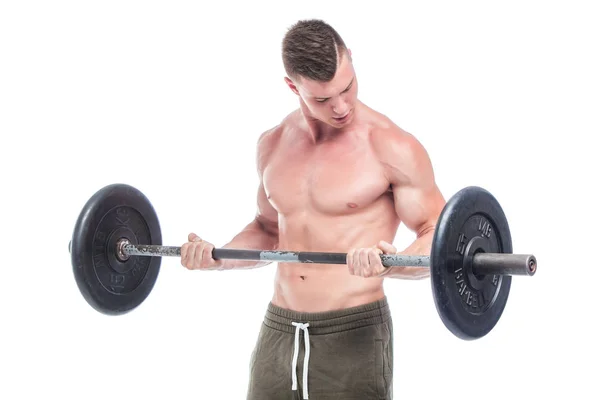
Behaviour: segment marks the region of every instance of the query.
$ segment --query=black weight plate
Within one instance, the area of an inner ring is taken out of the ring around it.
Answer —
[[[85,300],[96,310],[106,315],[121,315],[133,310],[145,300],[151,291],[158,277],[161,261],[161,257],[133,256],[123,262],[116,257],[116,244],[119,239],[124,238],[135,244],[161,245],[162,239],[158,218],[149,200],[136,188],[123,184],[113,184],[100,189],[86,203],[77,219],[71,242],[71,261],[76,282]]]
[[[479,187],[472,186],[462,189],[450,198],[440,216],[434,235],[431,254],[431,280],[436,308],[444,324],[453,334],[462,339],[469,340],[481,338],[490,332],[500,319],[508,298],[512,276],[499,275],[476,276],[471,268],[472,255],[477,252],[498,253],[512,253],[512,240],[506,216],[497,200],[486,190]]]

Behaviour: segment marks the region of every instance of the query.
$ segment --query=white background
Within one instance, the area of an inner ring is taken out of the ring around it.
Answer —
[[[74,282],[67,246],[76,219],[84,203],[102,186],[117,182],[133,184],[147,195],[159,214],[165,244],[180,246],[192,230],[219,246],[227,242],[254,217],[257,179],[253,155],[258,136],[297,106],[297,99],[284,84],[279,45],[286,29],[300,18],[321,18],[334,25],[352,50],[359,83],[359,98],[413,134],[426,146],[434,165],[437,181],[446,198],[467,185],[481,185],[496,195],[509,219],[515,253],[534,253],[540,269],[534,278],[515,277],[504,316],[487,337],[470,343],[457,339],[444,327],[434,307],[429,281],[386,280],[385,286],[395,321],[395,398],[494,399],[558,396],[589,399],[598,395],[598,258],[598,145],[600,100],[599,15],[592,1],[451,1],[395,1],[214,2],[208,8],[195,1],[112,1],[5,1],[0,7],[1,240],[3,251],[0,297],[0,399],[241,399],[245,397],[249,358],[272,290],[275,264],[255,271],[187,272],[175,258],[165,258],[154,291],[136,311],[121,317],[106,317],[85,304]],[[395,244],[403,249],[414,237],[402,225]]]

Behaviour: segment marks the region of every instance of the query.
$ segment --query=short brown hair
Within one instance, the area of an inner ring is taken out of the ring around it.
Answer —
[[[330,81],[335,75],[340,60],[346,49],[346,45],[338,33],[328,24],[321,20],[313,19],[299,21],[289,28],[283,40],[282,47],[282,55],[285,71],[291,77],[301,76],[313,80],[325,82]]]

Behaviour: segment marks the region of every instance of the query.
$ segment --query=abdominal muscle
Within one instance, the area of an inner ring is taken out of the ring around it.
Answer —
[[[283,308],[301,312],[322,312],[352,307],[372,302],[381,299],[384,295],[382,278],[366,278],[350,275],[348,268],[343,265],[333,265],[312,264],[308,267],[288,264],[279,264],[276,274],[274,295],[272,300],[273,304]]]
[[[275,277],[274,293],[272,301],[274,305],[300,312],[322,312],[357,306],[381,299],[384,295],[383,278],[372,277],[368,278],[351,274],[346,264],[284,263],[279,263]],[[346,253],[352,248],[373,247],[381,240],[392,243],[399,223],[388,201],[381,199],[382,203],[365,212],[350,216],[335,216],[299,215],[280,218],[280,234],[278,250]],[[386,212],[390,214],[389,219],[385,217]]]

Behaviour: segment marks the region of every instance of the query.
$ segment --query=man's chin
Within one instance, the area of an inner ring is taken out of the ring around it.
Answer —
[[[339,127],[344,126],[350,123],[352,119],[353,114],[352,112],[348,112],[343,118],[338,118],[332,117],[331,119],[334,125]]]

